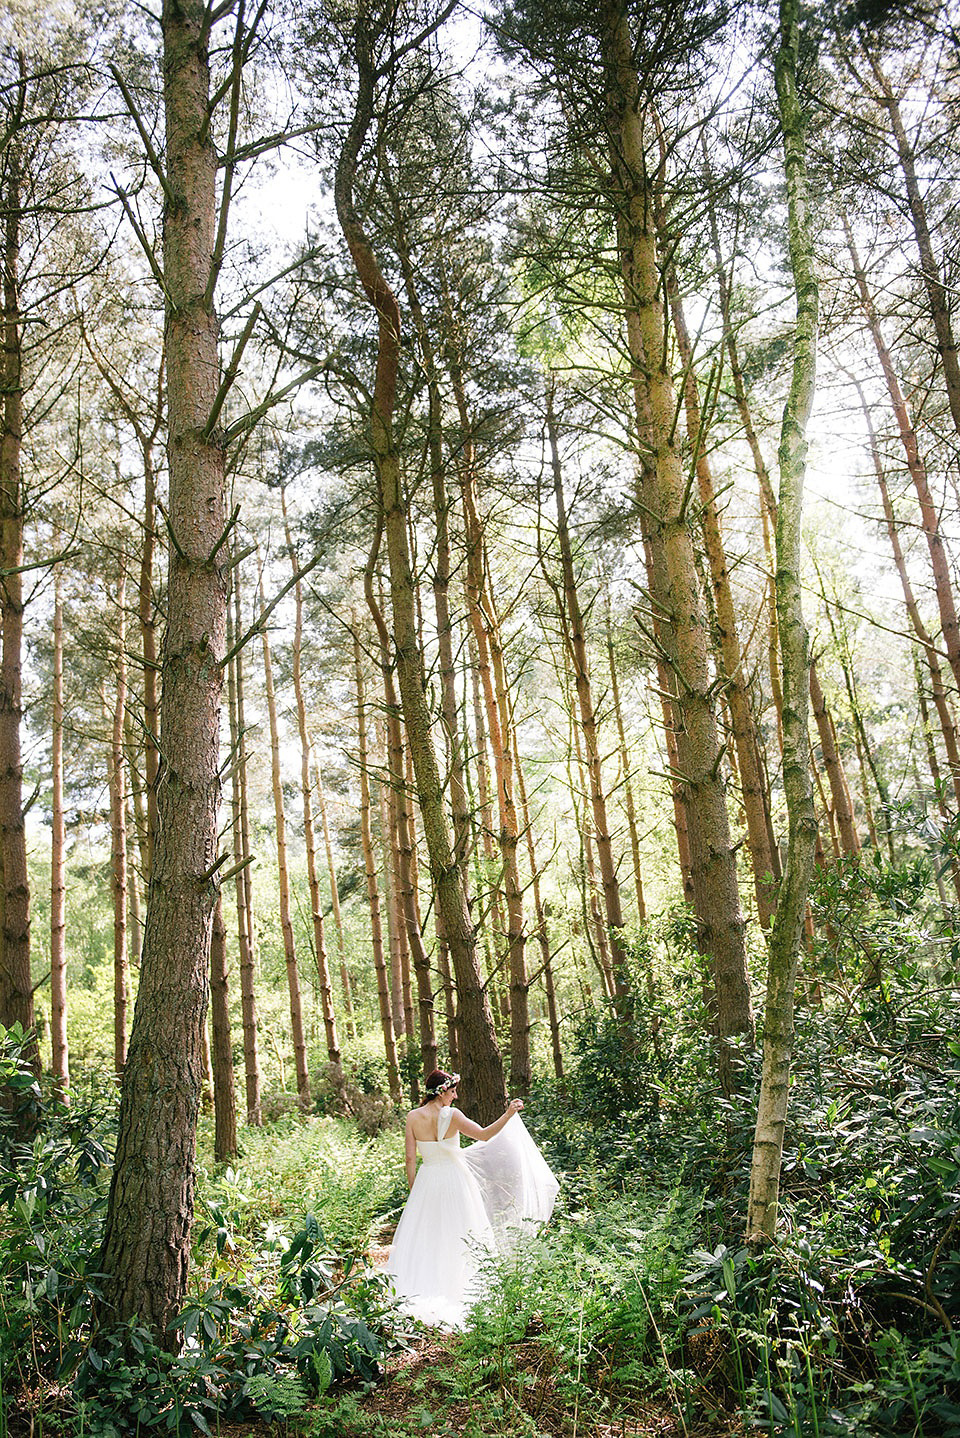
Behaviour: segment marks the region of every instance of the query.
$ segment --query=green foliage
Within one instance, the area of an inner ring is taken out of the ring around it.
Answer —
[[[199,1170],[200,1203],[216,1204],[225,1217],[235,1242],[254,1243],[266,1226],[296,1210],[315,1212],[334,1252],[359,1254],[366,1249],[377,1217],[403,1202],[402,1132],[391,1130],[367,1140],[347,1120],[326,1118],[308,1121],[288,1116],[263,1129],[246,1129],[242,1135],[243,1155],[236,1168],[214,1171],[209,1155],[209,1134],[205,1128],[200,1138],[204,1157]]]
[[[53,1095],[45,1099],[25,1059],[23,1035],[10,1030],[4,1049],[4,1070],[11,1073],[13,1094],[28,1101],[31,1141],[16,1142],[18,1109],[1,1108],[12,1134],[0,1189],[0,1302],[2,1306],[0,1360],[8,1388],[15,1382],[28,1386],[40,1372],[54,1376],[69,1366],[77,1332],[83,1332],[95,1283],[95,1262],[106,1199],[106,1181],[114,1132],[114,1102],[111,1094],[88,1097],[88,1101],[66,1109]]]
[[[23,1134],[34,1128],[41,1109],[41,1091],[29,1055],[31,1036],[25,1033],[18,1022],[6,1030],[0,1025],[0,1163],[5,1169],[13,1166],[16,1149]]]
[[[336,1281],[332,1266],[324,1260],[325,1239],[314,1215],[307,1215],[303,1226],[281,1250],[277,1282],[265,1286],[252,1275],[217,1280],[185,1305],[177,1324],[184,1343],[178,1355],[163,1351],[145,1331],[132,1325],[97,1334],[81,1364],[75,1384],[87,1425],[118,1423],[141,1432],[153,1428],[179,1435],[213,1431],[219,1420],[263,1417],[272,1420],[296,1416],[336,1381],[353,1377],[370,1384],[377,1378],[382,1347],[365,1319],[382,1311],[380,1280],[349,1271]]]

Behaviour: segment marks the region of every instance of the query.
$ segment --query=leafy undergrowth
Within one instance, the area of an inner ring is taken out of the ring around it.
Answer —
[[[756,1054],[741,1053],[741,1091],[731,1100],[716,1092],[714,1055],[695,999],[701,987],[692,951],[683,965],[684,924],[674,924],[671,1001],[635,1010],[631,1045],[613,1019],[587,1013],[576,1027],[564,1086],[541,1084],[528,1103],[529,1122],[562,1180],[561,1202],[548,1230],[491,1272],[488,1293],[462,1336],[439,1338],[407,1329],[368,1258],[371,1234],[395,1215],[402,1195],[401,1139],[397,1130],[366,1140],[346,1121],[291,1119],[243,1137],[244,1153],[230,1170],[202,1159],[191,1291],[179,1324],[185,1341],[178,1359],[161,1354],[144,1334],[101,1334],[90,1350],[90,1315],[111,1145],[111,1105],[78,1092],[70,1113],[47,1105],[12,1043],[0,1053],[6,1083],[38,1120],[33,1143],[19,1148],[13,1128],[0,1133],[9,1174],[0,1193],[0,1438],[27,1433],[89,1438],[216,1433],[234,1438],[412,1438],[421,1432],[470,1438],[626,1438],[754,1432],[784,1438],[960,1438],[960,1047],[956,1026],[960,942],[951,931],[921,933],[911,903],[865,898],[861,874],[827,897],[835,923],[800,1012],[777,1245],[754,1252],[741,1243],[759,1066]],[[883,984],[856,988],[854,964],[867,952],[873,965],[883,944]],[[924,944],[938,964],[918,962]]]

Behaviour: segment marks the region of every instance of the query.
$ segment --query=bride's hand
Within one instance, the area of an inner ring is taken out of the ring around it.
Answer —
[[[524,1101],[519,1098],[514,1098],[508,1104],[508,1108],[507,1110],[511,1115],[516,1113],[524,1108]]]

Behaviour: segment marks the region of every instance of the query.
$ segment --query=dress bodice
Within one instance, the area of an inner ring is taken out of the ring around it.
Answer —
[[[447,1130],[452,1116],[450,1106],[440,1110],[437,1127],[438,1135],[436,1140],[417,1140],[417,1148],[422,1160],[427,1163],[446,1160],[457,1155],[460,1149],[460,1137],[459,1130],[447,1136]]]

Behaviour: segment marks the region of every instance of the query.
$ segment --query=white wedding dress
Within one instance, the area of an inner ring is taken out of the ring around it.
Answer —
[[[436,1141],[417,1141],[421,1162],[395,1234],[391,1255],[386,1266],[404,1310],[431,1327],[460,1328],[472,1303],[481,1295],[484,1260],[511,1251],[524,1232],[549,1219],[560,1186],[519,1117],[515,1114],[495,1137],[461,1150],[459,1131],[447,1137],[452,1110],[449,1105],[439,1111]]]

